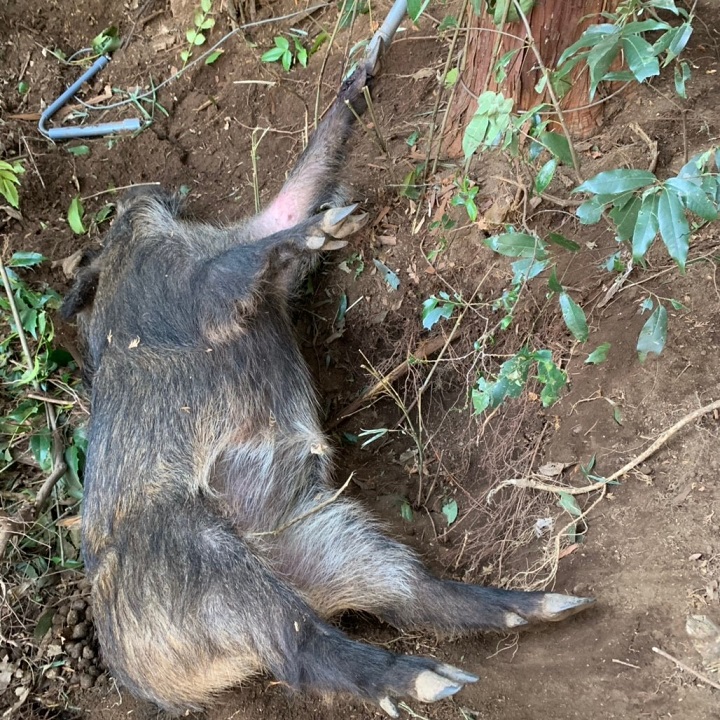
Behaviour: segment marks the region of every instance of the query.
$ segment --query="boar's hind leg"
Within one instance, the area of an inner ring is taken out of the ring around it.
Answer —
[[[117,676],[137,694],[172,710],[203,707],[220,691],[239,683],[253,671],[266,670],[291,688],[323,694],[347,693],[376,703],[392,714],[394,708],[391,698],[406,696],[430,703],[453,694],[477,678],[452,667],[425,658],[398,656],[385,650],[355,642],[317,616],[313,609],[256,557],[243,540],[199,503],[189,499],[183,507],[183,519],[167,523],[172,514],[165,505],[138,511],[144,527],[163,527],[163,532],[127,534],[116,548],[106,549],[93,575],[93,600],[96,622],[106,660]]]
[[[369,612],[398,627],[427,629],[446,634],[479,630],[505,630],[521,627],[533,622],[557,621],[574,614],[593,604],[594,600],[553,593],[513,591],[437,579],[428,572],[408,548],[382,535],[355,503],[341,501],[332,504],[282,533],[273,551],[279,571],[304,593],[318,611],[327,616],[344,609],[355,609]],[[319,503],[316,495],[297,514],[309,513]]]
[[[348,244],[342,239],[355,232],[365,224],[367,217],[366,213],[354,213],[358,205],[350,205],[345,207],[333,208],[321,212],[289,229],[280,231],[261,239],[250,245],[239,244],[206,262],[200,270],[199,285],[207,288],[210,307],[214,306],[217,296],[248,301],[248,309],[252,307],[262,283],[276,291],[292,292],[305,274],[312,268],[317,258],[315,251],[336,250]]]
[[[307,147],[300,157],[279,193],[267,208],[250,222],[247,226],[256,237],[290,228],[314,214],[317,210],[327,205],[336,205],[342,203],[342,194],[339,188],[339,176],[344,164],[355,115],[363,112],[365,108],[363,89],[371,79],[367,68],[360,66],[342,86],[337,97],[313,134]]]

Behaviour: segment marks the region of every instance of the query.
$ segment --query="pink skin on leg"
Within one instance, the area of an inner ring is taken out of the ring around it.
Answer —
[[[255,220],[256,226],[265,236],[291,228],[307,218],[310,211],[310,197],[304,197],[304,193],[295,186],[291,192],[287,190],[282,190],[271,203]]]

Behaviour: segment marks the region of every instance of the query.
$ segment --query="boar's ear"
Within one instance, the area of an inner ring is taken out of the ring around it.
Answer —
[[[94,300],[101,268],[98,258],[102,251],[98,250],[86,250],[81,258],[73,286],[66,296],[59,310],[60,317],[66,321],[72,320],[82,311],[92,304]]]

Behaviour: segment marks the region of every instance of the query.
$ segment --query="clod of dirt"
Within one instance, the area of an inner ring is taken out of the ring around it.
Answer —
[[[716,672],[720,670],[720,627],[716,624],[706,615],[692,615],[687,617],[686,626],[686,631],[692,642],[694,647],[701,656],[705,667],[712,671]]]

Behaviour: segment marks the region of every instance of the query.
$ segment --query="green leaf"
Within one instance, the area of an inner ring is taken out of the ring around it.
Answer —
[[[201,8],[204,13],[208,13],[211,11],[212,7],[212,0],[201,0],[200,4]]]
[[[516,261],[511,264],[514,273],[512,281],[514,286],[530,280],[539,275],[549,264],[547,260],[539,260],[535,258],[526,258]]]
[[[652,6],[656,9],[667,10],[672,12],[677,15],[678,14],[678,10],[675,4],[675,0],[652,0]]]
[[[191,52],[187,50],[183,50],[180,54],[180,57],[183,62],[183,63],[187,63],[191,56]]]
[[[563,164],[570,167],[573,167],[573,160],[568,140],[563,134],[551,131],[541,133],[538,137],[538,141],[547,148],[549,152],[553,155]]]
[[[46,259],[42,254],[36,252],[22,251],[14,253],[7,264],[10,267],[31,267],[39,264]]]
[[[27,94],[29,90],[29,85],[28,83],[24,81],[20,81],[17,86],[17,91],[21,96]]]
[[[570,251],[575,252],[581,249],[580,245],[574,241],[569,239],[558,233],[550,232],[547,237],[547,240],[552,243]]]
[[[632,240],[633,261],[641,261],[645,256],[657,234],[658,230],[658,219],[657,215],[659,198],[657,192],[645,197],[642,201],[633,233]]]
[[[703,219],[708,220],[714,220],[718,218],[718,211],[714,204],[709,200],[702,188],[690,181],[685,179],[676,177],[668,179],[665,183],[665,187],[670,188],[680,196],[685,206],[689,210]]]
[[[191,28],[186,31],[186,39],[191,45],[195,45],[195,40],[199,33],[195,28]]]
[[[657,179],[655,175],[648,171],[633,169],[619,169],[602,172],[586,181],[572,192],[583,192],[601,195],[617,196],[626,192],[646,187],[655,183]]]
[[[82,221],[84,214],[84,208],[80,196],[78,195],[72,200],[68,211],[67,218],[69,224],[74,233],[81,235],[87,233]]]
[[[0,194],[3,195],[10,205],[15,208],[19,208],[19,194],[16,185],[18,181],[16,179],[8,180],[0,175]]]
[[[308,57],[308,50],[301,46],[297,48],[297,52],[296,57],[302,67],[307,67]]]
[[[522,233],[507,233],[484,239],[486,245],[499,254],[510,257],[534,258],[541,259],[544,257],[545,253],[541,243],[538,238]]]
[[[193,43],[196,47],[197,46],[204,44],[206,40],[206,38],[204,34],[200,32],[197,32],[194,38]]]
[[[678,196],[675,192],[666,187],[659,193],[658,212],[658,223],[661,236],[670,256],[674,259],[683,272],[689,248],[690,229],[682,205]]]
[[[428,5],[430,0],[408,0],[407,5],[407,10],[408,14],[415,24]]]
[[[559,295],[559,301],[564,321],[566,325],[576,339],[581,342],[585,342],[588,338],[589,333],[585,314],[581,307],[576,303],[572,299],[565,291]]]
[[[94,218],[97,225],[99,225],[106,221],[115,210],[115,203],[108,203],[101,208],[101,209],[97,211]]]
[[[684,60],[675,66],[674,73],[674,80],[676,93],[681,97],[685,99],[687,98],[686,91],[686,81],[690,79],[691,75],[691,71],[688,63]]]
[[[454,308],[453,303],[443,302],[434,296],[432,296],[423,302],[422,317],[422,323],[424,328],[429,330],[442,318],[449,319],[452,315]]]
[[[620,240],[628,241],[632,238],[638,215],[641,205],[641,199],[637,196],[631,196],[628,201],[621,204],[616,204],[612,209],[609,214],[616,225],[617,235]]]
[[[211,65],[217,61],[224,53],[222,49],[211,52],[205,60],[205,65]]]
[[[49,430],[46,429],[30,436],[30,449],[35,459],[43,472],[47,473],[51,471],[53,466],[52,455],[52,436]]]
[[[400,285],[400,280],[396,273],[394,272],[381,261],[377,259],[373,259],[373,262],[387,284],[392,290],[397,291]]]
[[[543,386],[540,397],[543,407],[549,407],[559,400],[560,391],[567,385],[567,374],[555,364],[552,359],[552,353],[548,350],[534,351],[533,356],[538,364],[538,373],[537,377],[539,381]]]
[[[620,38],[618,34],[604,39],[590,50],[586,60],[588,66],[590,70],[590,101],[594,99],[595,93],[599,84],[609,70],[620,50]]]
[[[519,20],[520,16],[517,10],[514,0],[495,0],[493,16],[493,23],[500,28],[504,18],[506,22],[515,22]],[[535,0],[519,0],[519,4],[523,15],[528,16],[534,4]]]
[[[281,63],[285,71],[289,71],[292,65],[293,58],[292,53],[287,49],[283,54],[281,58]]]
[[[559,492],[559,498],[558,505],[572,516],[575,517],[581,517],[582,512],[574,496],[566,492]]]
[[[590,353],[585,361],[585,364],[598,364],[603,363],[607,359],[608,353],[611,347],[611,343],[607,342],[598,346],[594,351]]]
[[[660,304],[657,309],[653,312],[644,325],[639,336],[637,344],[637,350],[640,362],[644,362],[649,354],[654,354],[659,355],[662,351],[665,345],[667,337],[667,310]]]
[[[466,160],[470,158],[482,145],[490,147],[498,143],[510,125],[513,102],[512,98],[505,98],[502,94],[491,91],[485,91],[479,96],[477,108],[466,128],[463,136],[462,145]]]
[[[589,225],[598,223],[602,217],[603,212],[605,207],[605,203],[599,202],[596,196],[584,202],[576,209],[575,213],[581,223],[585,225]]]
[[[618,33],[618,28],[614,25],[607,22],[602,24],[595,24],[588,27],[577,41],[563,51],[557,63],[558,67],[562,65],[582,48],[593,47],[600,43],[607,37]]]
[[[86,145],[76,145],[78,146],[66,147],[67,152],[68,152],[74,156],[78,157],[79,156],[86,156],[90,154],[90,148]]]
[[[457,82],[459,75],[459,70],[456,66],[448,71],[445,77],[444,83],[444,87],[447,89],[454,87]]]
[[[560,282],[557,278],[556,272],[556,268],[553,267],[550,277],[548,280],[548,286],[551,291],[559,294],[564,292],[564,288]]]
[[[214,18],[205,18],[198,26],[200,30],[209,30],[213,28],[216,22]]]
[[[660,74],[660,65],[651,45],[639,35],[632,35],[623,37],[622,41],[627,63],[635,78],[638,82],[642,82],[650,77],[656,76]]]
[[[667,49],[667,53],[666,58],[663,64],[665,66],[682,52],[685,48],[693,32],[693,26],[688,22],[676,28],[669,46]]]
[[[409,502],[405,499],[403,499],[400,509],[400,513],[403,520],[407,522],[412,522],[414,517],[412,508]]]
[[[117,27],[112,26],[104,30],[97,36],[93,39],[91,44],[93,51],[96,55],[99,55],[112,52],[116,50],[120,47],[121,41]]]
[[[37,621],[33,633],[34,640],[40,641],[52,627],[52,621],[56,610],[52,609],[47,610],[41,615]]]
[[[458,508],[456,500],[450,499],[445,501],[442,507],[442,512],[445,517],[447,521],[448,526],[452,525],[458,517]]]
[[[543,166],[538,173],[535,179],[535,190],[538,195],[543,193],[552,181],[558,162],[556,158],[550,158]]]
[[[278,47],[274,47],[264,53],[261,57],[261,62],[269,63],[276,62],[281,59],[286,52],[286,50],[282,48]]]

